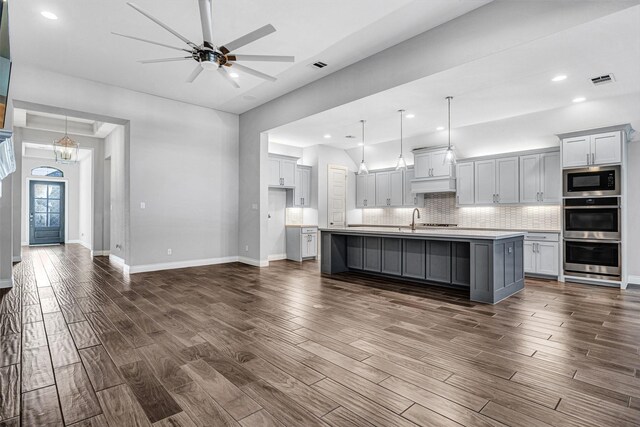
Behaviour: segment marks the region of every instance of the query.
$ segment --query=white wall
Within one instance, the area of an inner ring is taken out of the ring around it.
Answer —
[[[270,189],[269,192],[269,240],[269,260],[282,259],[286,252],[285,218],[286,200],[286,192],[291,190],[275,189]]]
[[[110,207],[110,253],[120,258],[124,258],[124,253],[123,249],[125,242],[125,184],[124,180],[125,174],[125,128],[122,126],[117,126],[105,139],[105,155],[111,159],[110,164],[111,168],[110,175],[110,195],[109,199]]]
[[[78,198],[80,242],[86,247],[90,249],[94,249],[93,242],[93,235],[94,229],[93,224],[94,220],[93,215],[93,194],[92,190],[93,174],[92,166],[93,160],[92,155],[89,153],[86,157],[82,158],[78,165],[80,183],[77,190]]]
[[[303,157],[303,148],[291,146],[292,145],[281,144],[269,141],[268,146],[268,150],[269,154],[274,154],[283,155],[301,158]]]
[[[26,103],[57,107],[78,115],[85,114],[105,116],[106,121],[125,125],[125,167],[124,180],[130,185],[125,190],[125,227],[129,231],[124,243],[125,259],[132,267],[161,263],[224,259],[238,256],[238,116],[52,72],[17,63],[13,66],[12,87],[14,99]],[[99,194],[95,194],[94,207],[102,212],[102,186]],[[94,243],[102,234],[102,224],[94,223]],[[99,157],[100,168],[104,167],[104,157]],[[173,255],[167,255],[167,248],[172,248]],[[99,174],[96,164],[94,160],[94,173]],[[141,209],[141,202],[145,202],[147,209]]]
[[[20,178],[13,179],[16,173],[14,173],[0,181],[0,278],[0,287],[12,287],[12,261],[14,254],[13,240],[15,235],[13,228],[13,216],[14,214],[13,201],[14,196],[13,192],[15,180]],[[6,120],[6,124],[5,128],[12,130],[13,116],[13,106],[10,98],[7,103]],[[14,139],[14,148],[16,147]]]
[[[22,162],[21,187],[23,206],[21,218],[21,240],[22,244],[29,244],[29,184],[28,179],[35,180],[42,180],[61,181],[66,182],[65,203],[66,209],[65,236],[68,241],[76,241],[80,240],[79,224],[79,204],[78,191],[80,179],[78,165],[56,163],[55,160],[30,157],[23,157]],[[31,175],[32,169],[40,166],[48,166],[59,169],[63,172],[64,178],[51,178]]]
[[[628,150],[627,183],[628,181],[628,200],[627,204],[628,220],[627,226],[628,232],[628,240],[627,259],[629,260],[628,267],[628,272],[629,276],[633,276],[633,283],[640,284],[640,244],[640,191],[637,186],[640,181],[640,138],[637,133],[635,138],[629,143]]]

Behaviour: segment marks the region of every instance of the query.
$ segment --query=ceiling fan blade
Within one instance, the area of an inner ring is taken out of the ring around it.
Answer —
[[[228,55],[227,58],[232,61],[249,61],[272,62],[295,62],[295,56],[286,56],[264,55],[252,55],[238,54],[236,55]]]
[[[230,66],[234,69],[236,69],[263,79],[266,80],[274,82],[277,80],[275,77],[269,75],[248,67],[242,65],[237,63],[234,63]]]
[[[187,44],[193,47],[196,47],[196,45],[185,37],[180,34],[165,24],[161,21],[154,17],[144,10],[138,6],[131,2],[127,2],[128,5],[140,13],[177,37]]]
[[[239,84],[231,77],[224,67],[219,67],[218,70],[219,73],[222,74],[225,79],[236,88],[240,88]]]
[[[203,40],[212,43],[213,37],[212,11],[211,0],[199,0],[199,6],[200,14],[203,36]]]
[[[180,61],[186,60],[193,59],[190,55],[189,57],[165,58],[161,59],[159,59],[143,60],[137,61],[144,64],[155,63],[169,62]]]
[[[189,76],[186,81],[186,82],[191,83],[198,77],[203,70],[203,69],[199,63]]]
[[[241,47],[253,42],[270,34],[277,30],[270,24],[264,26],[237,39],[230,42],[219,48],[225,54],[233,51]]]
[[[139,41],[156,45],[172,49],[177,50],[188,52],[190,52],[190,50],[185,49],[153,41],[133,36],[123,34],[114,32],[111,33],[113,34],[122,37],[131,39]]]

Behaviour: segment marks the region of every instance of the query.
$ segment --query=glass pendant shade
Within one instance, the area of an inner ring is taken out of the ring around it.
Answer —
[[[79,151],[79,144],[70,138],[67,133],[67,120],[65,117],[65,134],[62,138],[58,140],[53,142],[53,148],[55,157],[55,161],[59,163],[75,163],[78,161]]]
[[[403,154],[401,154],[398,159],[396,167],[396,170],[405,170],[407,167],[406,162],[402,155]]]
[[[363,159],[362,162],[360,164],[358,172],[359,175],[364,175],[368,174],[368,169]]]

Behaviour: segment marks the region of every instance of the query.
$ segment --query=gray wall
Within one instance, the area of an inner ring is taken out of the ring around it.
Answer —
[[[637,2],[585,2],[565,1],[551,2],[497,0],[469,13],[336,72],[240,115],[240,163],[242,170],[240,185],[239,245],[250,249],[243,254],[250,259],[262,261],[267,259],[267,246],[260,243],[266,239],[267,184],[264,169],[267,159],[266,148],[261,133],[302,118],[361,98],[456,66],[565,29],[604,15],[635,5]],[[497,28],[494,22],[501,22]]]
[[[106,147],[106,151],[105,155],[109,157],[111,169],[110,174],[110,198],[109,196],[111,222],[110,231],[110,253],[120,258],[124,258],[124,253],[123,249],[125,242],[125,184],[124,180],[125,170],[125,128],[122,126],[117,126],[105,139]]]
[[[13,242],[14,234],[12,226],[14,209],[13,208],[13,197],[14,177],[17,173],[13,173],[4,179],[0,181],[1,192],[0,203],[0,287],[7,287],[12,286],[12,270],[13,248]],[[10,98],[7,104],[6,118],[7,128],[11,129],[13,121],[13,106]],[[14,149],[15,147],[15,139],[14,141]]]
[[[640,214],[640,190],[636,187],[640,181],[640,137],[636,136],[629,144],[628,149],[627,173],[628,191],[628,199],[627,206],[628,218],[627,226],[628,232],[627,236],[628,246],[627,252],[628,266],[628,273],[632,278],[633,283],[640,284],[640,246]]]

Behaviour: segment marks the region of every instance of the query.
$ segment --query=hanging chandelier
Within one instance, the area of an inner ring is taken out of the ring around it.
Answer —
[[[405,110],[401,109],[397,111],[400,113],[400,153],[397,161],[396,170],[406,170],[407,168],[406,162],[404,158],[403,157],[403,115],[405,111]]]
[[[361,120],[362,128],[362,158],[360,166],[359,165],[358,175],[364,175],[368,174],[368,169],[365,163],[364,155],[365,143],[365,120]]]
[[[68,128],[68,119],[65,115],[65,133],[63,137],[58,140],[53,142],[53,148],[56,162],[68,164],[75,163],[78,161],[79,148],[79,144],[73,140],[69,137],[67,132]]]
[[[443,163],[444,164],[454,165],[456,162],[456,156],[453,148],[451,145],[451,101],[453,98],[451,95],[446,97],[448,104],[448,147],[446,151]]]

